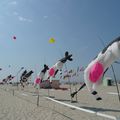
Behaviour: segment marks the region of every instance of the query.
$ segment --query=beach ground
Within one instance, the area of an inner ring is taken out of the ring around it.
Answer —
[[[104,99],[101,101],[96,101],[94,97],[90,94],[86,88],[85,88],[78,93],[72,100],[74,102],[71,102],[70,92],[72,92],[79,88],[79,85],[73,86],[71,86],[71,91],[70,90],[70,85],[65,85],[61,87],[67,87],[68,89],[69,90],[41,89],[39,91],[39,101],[38,98],[38,93],[35,93],[35,88],[32,86],[26,86],[22,91],[19,85],[18,89],[16,86],[6,85],[1,85],[0,88],[0,120],[99,120],[120,119],[120,103],[116,94],[116,87],[114,86],[110,86],[106,87],[101,85],[98,89],[99,95]],[[81,109],[80,110],[73,107],[74,106],[75,106]],[[72,105],[72,107],[69,106]],[[119,88],[120,90],[120,85]]]

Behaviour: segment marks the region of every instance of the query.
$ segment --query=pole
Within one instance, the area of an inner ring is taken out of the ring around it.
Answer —
[[[69,77],[68,78],[70,90],[70,97],[72,93],[71,84]],[[67,71],[67,75],[68,73],[68,72],[66,64],[65,63],[65,67]],[[71,96],[71,98],[71,103],[73,100]]]
[[[48,87],[48,98],[50,96],[49,89]]]
[[[38,93],[37,102],[37,108],[39,105],[39,91],[38,89]]]
[[[22,68],[17,72],[16,77],[17,75],[17,90],[18,88],[18,75],[21,71],[22,69],[23,71],[24,67],[20,67]]]
[[[14,88],[13,90],[13,97],[14,95]]]
[[[115,72],[112,64],[111,66],[113,73],[115,81],[116,87],[118,94],[118,98],[120,103],[120,94],[117,82]]]
[[[113,66],[114,65],[111,65],[112,71],[114,76],[116,87],[118,93],[119,103],[120,101],[120,95],[118,86],[115,73]],[[99,39],[104,47],[105,47],[104,41],[99,37]]]
[[[75,85],[75,91],[77,91],[77,86],[76,88],[77,82]],[[76,94],[76,103],[77,101],[77,92]]]

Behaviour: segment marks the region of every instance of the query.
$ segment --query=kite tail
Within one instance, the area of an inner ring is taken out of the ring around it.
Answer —
[[[99,96],[97,91],[96,90],[97,82],[96,84],[91,82],[88,80],[89,81],[85,81],[87,87],[90,92],[95,98],[97,100],[101,100],[103,99]]]
[[[98,83],[99,82],[94,83],[90,81],[89,77],[90,71],[90,69],[93,64],[92,62],[85,70],[84,73],[84,77],[85,83],[87,87],[90,92],[95,98],[97,100],[102,100],[101,96],[100,98],[99,96],[97,90],[96,92],[96,87]]]
[[[90,92],[95,98],[97,100],[101,100],[103,99],[99,96],[97,91],[96,90],[97,83],[92,83],[88,80],[89,81],[85,82],[87,87]]]
[[[98,91],[94,91],[90,94],[95,95],[93,96],[97,99],[95,100],[102,100],[101,96],[100,98],[99,96],[97,92]]]

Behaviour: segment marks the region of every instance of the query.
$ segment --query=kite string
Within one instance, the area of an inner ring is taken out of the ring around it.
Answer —
[[[72,94],[71,84],[69,76],[68,78],[70,90],[71,102],[73,101],[72,98],[71,94]],[[65,68],[67,72],[68,75],[68,71],[66,63],[65,64]]]

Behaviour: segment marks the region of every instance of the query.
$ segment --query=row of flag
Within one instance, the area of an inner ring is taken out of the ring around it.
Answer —
[[[61,78],[66,79],[67,79],[71,77],[78,76],[79,76],[79,73],[84,71],[85,69],[85,67],[78,67],[76,71],[72,69],[70,70],[65,70],[63,74],[60,74],[60,79],[63,79]]]

